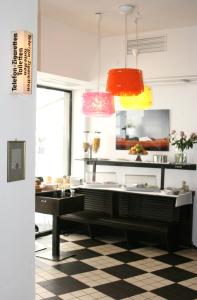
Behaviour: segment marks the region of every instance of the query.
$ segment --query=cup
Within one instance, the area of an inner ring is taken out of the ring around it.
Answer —
[[[75,190],[74,189],[70,189],[70,197],[73,197],[75,193]]]
[[[158,163],[167,163],[168,159],[167,155],[153,155],[153,162]]]

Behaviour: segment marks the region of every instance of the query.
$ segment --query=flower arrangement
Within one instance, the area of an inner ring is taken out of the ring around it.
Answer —
[[[169,141],[171,144],[172,145],[176,146],[179,150],[183,152],[185,150],[191,148],[193,148],[193,144],[197,143],[197,133],[194,132],[187,136],[184,131],[180,131],[179,135],[174,129],[169,136]]]

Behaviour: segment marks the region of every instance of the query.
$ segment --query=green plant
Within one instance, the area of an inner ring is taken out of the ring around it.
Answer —
[[[129,123],[125,126],[128,128],[135,128],[135,126],[131,123]]]
[[[184,131],[180,131],[179,135],[174,129],[169,136],[169,141],[171,145],[176,146],[179,150],[184,151],[186,149],[193,148],[193,144],[197,143],[197,133],[194,132],[187,136]]]

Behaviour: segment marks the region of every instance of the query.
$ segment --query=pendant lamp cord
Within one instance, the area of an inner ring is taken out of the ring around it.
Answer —
[[[127,22],[127,16],[128,16],[126,12],[125,15],[125,68],[127,68],[127,43],[128,37]]]
[[[101,15],[103,14],[99,13],[96,13],[98,20],[98,24],[97,37],[98,53],[98,67],[97,65],[98,71],[98,75],[97,90],[99,93],[100,89],[100,81],[101,65]]]
[[[138,61],[139,47],[138,32],[138,22],[139,16],[137,16],[135,20],[136,28],[136,53],[135,57],[136,63],[136,70],[138,67]]]

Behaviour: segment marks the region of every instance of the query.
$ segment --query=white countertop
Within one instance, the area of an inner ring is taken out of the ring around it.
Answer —
[[[79,185],[78,188],[101,190],[105,190],[129,193],[132,194],[140,194],[147,195],[160,196],[166,198],[172,198],[176,199],[175,206],[176,207],[178,207],[184,205],[192,204],[192,191],[187,192],[182,194],[175,195],[171,195],[167,194],[162,190],[159,191],[161,192],[150,192],[134,191],[126,190],[125,187],[112,187],[100,186],[102,187],[94,186],[92,183],[91,185],[87,184]],[[78,187],[71,187],[74,188],[72,189],[76,188]]]

